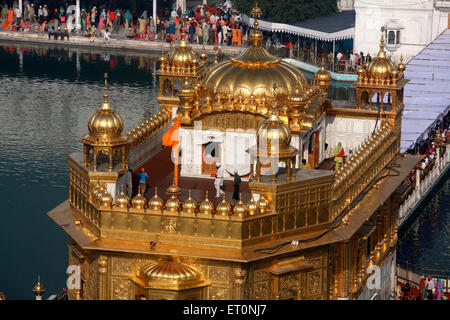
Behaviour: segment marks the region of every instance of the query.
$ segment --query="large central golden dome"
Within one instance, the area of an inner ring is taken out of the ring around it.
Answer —
[[[308,87],[308,83],[302,72],[297,68],[273,56],[260,46],[262,35],[258,29],[258,22],[255,16],[254,31],[250,36],[251,46],[237,58],[224,61],[213,66],[208,70],[203,79],[202,84],[207,93],[212,97],[218,94],[225,96],[241,96],[246,97],[253,96],[263,98],[261,97],[273,97],[273,88],[276,87],[276,93],[277,99],[282,99],[288,97],[294,93],[296,87],[300,87],[300,90],[304,92]]]

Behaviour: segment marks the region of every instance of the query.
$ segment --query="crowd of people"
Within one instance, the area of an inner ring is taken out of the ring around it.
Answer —
[[[415,293],[408,281],[406,284],[400,288],[401,290],[398,296],[400,300],[448,300],[447,296],[444,293],[444,289],[442,281],[440,278],[432,279],[434,278],[430,275],[425,274],[421,279],[419,285],[418,292]]]
[[[449,119],[449,113],[442,120],[436,122],[434,128],[430,128],[427,138],[418,140],[407,152],[413,154],[421,155],[423,158],[418,168],[412,170],[407,177],[403,180],[403,184],[410,186],[413,188],[415,185],[417,174],[416,170],[420,170],[420,179],[422,180],[431,169],[435,162],[437,156],[437,152],[436,148],[440,147],[440,156],[442,157],[446,150],[447,145],[450,140]],[[436,136],[440,135],[440,140],[439,145],[436,145]]]
[[[109,40],[112,35],[123,36],[130,39],[138,39],[152,41],[158,40],[170,42],[180,41],[183,33],[186,40],[192,43],[215,45],[224,45],[237,46],[246,45],[249,32],[248,25],[242,21],[241,15],[232,9],[230,1],[225,1],[221,7],[213,7],[205,5],[199,5],[183,12],[180,7],[169,10],[160,8],[156,17],[149,16],[146,9],[138,16],[133,14],[130,9],[112,8],[102,5],[98,9],[95,5],[89,8],[80,7],[80,21],[75,21],[75,6],[50,8],[45,4],[39,6],[31,1],[24,0],[22,12],[18,6],[9,6],[4,3],[0,12],[0,19],[3,30],[45,32],[49,33],[49,38],[53,38],[59,31],[64,32],[81,34],[87,37],[104,37]]]

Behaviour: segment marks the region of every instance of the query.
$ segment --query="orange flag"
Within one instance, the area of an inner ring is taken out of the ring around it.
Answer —
[[[162,145],[172,147],[172,151],[175,153],[174,176],[174,183],[177,187],[178,185],[178,155],[179,133],[179,129],[181,125],[181,119],[180,114],[177,115],[177,119],[176,121],[172,126],[164,135],[162,139]]]
[[[164,135],[162,139],[162,145],[167,146],[174,148],[173,147],[178,144],[179,140],[178,134],[179,132],[179,128],[181,125],[181,119],[180,114],[177,115],[177,119],[176,121],[172,126]]]

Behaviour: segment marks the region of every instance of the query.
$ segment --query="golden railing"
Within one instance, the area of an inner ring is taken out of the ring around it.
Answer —
[[[351,204],[352,202],[386,166],[395,156],[398,150],[398,139],[389,125],[383,125],[363,144],[361,148],[357,149],[355,153],[350,159],[336,174],[333,187],[332,217],[335,217]]]
[[[148,138],[152,136],[166,125],[170,121],[170,117],[168,113],[163,110],[152,117],[148,117],[138,124],[138,126],[129,131],[127,135],[128,149],[130,150],[137,146],[143,142]]]

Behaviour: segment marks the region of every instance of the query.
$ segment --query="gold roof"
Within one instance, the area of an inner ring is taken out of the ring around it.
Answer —
[[[384,29],[383,27],[382,30],[380,45],[380,49],[377,56],[368,63],[366,68],[368,77],[379,78],[384,78],[396,76],[397,73],[397,69],[393,62],[388,58],[384,49],[384,37],[383,33]]]
[[[158,263],[152,263],[143,267],[140,269],[139,278],[143,280],[145,288],[156,288],[177,290],[195,287],[205,285],[205,284],[201,278],[201,274],[194,269],[180,262],[169,256],[170,257],[162,258]]]
[[[262,35],[258,28],[259,23],[257,19],[262,11],[256,6],[252,11],[255,18],[254,30],[250,36],[251,44],[240,56],[214,65],[209,69],[202,80],[202,84],[208,95],[213,96],[219,93],[223,96],[241,96],[248,97],[252,96],[259,97],[273,97],[273,87],[277,87],[276,91],[277,99],[282,99],[287,97],[294,92],[295,87],[299,86],[303,92],[307,89],[308,83],[302,72],[297,68],[269,54],[259,43],[262,39]]]
[[[7,300],[7,299],[6,295],[2,292],[0,292],[0,301],[2,301]]]
[[[84,136],[81,142],[91,145],[106,145],[108,146],[126,143],[125,139],[122,135],[124,125],[122,117],[114,110],[112,109],[108,100],[107,85],[107,75],[105,72],[105,89],[104,100],[101,106],[89,119],[88,124],[89,134]]]
[[[183,24],[180,45],[176,48],[171,48],[167,55],[167,60],[169,64],[174,64],[183,65],[192,63],[197,62],[197,55],[195,51],[190,47],[185,39],[184,26],[184,21]]]
[[[257,153],[263,156],[275,156],[279,157],[292,156],[296,154],[298,150],[290,145],[291,137],[291,132],[287,125],[278,116],[274,110],[269,118],[264,121],[263,122],[258,129],[257,134],[257,148],[253,147],[249,151],[254,154]],[[266,145],[261,145],[262,142]]]

